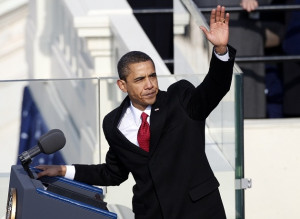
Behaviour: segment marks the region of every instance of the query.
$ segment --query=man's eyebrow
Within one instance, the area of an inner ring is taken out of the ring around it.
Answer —
[[[133,81],[138,81],[144,79],[145,77],[146,76],[141,76],[133,79],[135,80]]]
[[[141,76],[133,79],[135,80],[133,81],[137,81],[142,80],[147,77],[145,76]],[[149,73],[149,77],[156,77],[156,72],[154,72],[150,74]]]

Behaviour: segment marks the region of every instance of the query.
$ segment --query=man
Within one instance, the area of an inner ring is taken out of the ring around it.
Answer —
[[[205,154],[205,120],[210,113],[217,105],[230,88],[234,60],[235,50],[227,45],[229,34],[228,24],[229,20],[229,13],[225,14],[225,8],[220,6],[211,11],[210,32],[205,27],[201,27],[206,36],[214,45],[214,50],[209,71],[202,84],[195,88],[192,84],[184,80],[175,83],[169,87],[167,91],[159,91],[154,63],[148,55],[136,51],[125,54],[118,63],[118,71],[120,79],[116,82],[120,89],[128,94],[120,106],[108,114],[103,120],[103,129],[107,140],[110,146],[106,156],[106,163],[97,165],[74,165],[75,173],[74,179],[89,184],[107,186],[120,184],[126,180],[130,171],[137,183],[133,188],[133,210],[136,219],[185,219],[214,218],[219,219],[226,218],[223,206],[218,189],[219,184],[210,167]],[[69,174],[71,166],[39,166],[43,171],[37,176],[49,175],[49,176]],[[147,135],[150,128],[150,142]],[[139,134],[142,129],[145,135]],[[219,54],[219,59],[215,53]]]

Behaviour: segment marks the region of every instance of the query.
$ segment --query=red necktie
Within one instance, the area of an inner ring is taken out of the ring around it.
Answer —
[[[141,115],[142,121],[141,125],[138,131],[137,139],[140,147],[141,148],[146,151],[149,152],[150,133],[150,127],[147,121],[147,120],[148,115],[147,114],[143,112]]]

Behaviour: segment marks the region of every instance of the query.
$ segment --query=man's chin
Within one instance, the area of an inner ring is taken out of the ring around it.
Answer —
[[[156,97],[154,98],[150,98],[145,100],[144,103],[147,105],[153,105],[155,103],[156,99]]]

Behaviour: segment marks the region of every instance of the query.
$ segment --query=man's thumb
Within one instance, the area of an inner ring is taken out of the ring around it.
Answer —
[[[200,28],[206,36],[208,35],[208,31],[204,26],[200,26]]]

